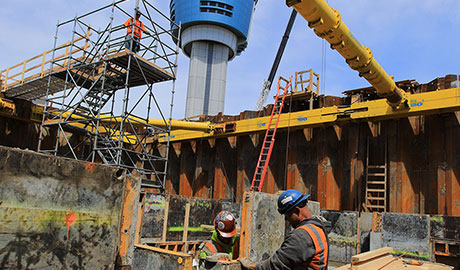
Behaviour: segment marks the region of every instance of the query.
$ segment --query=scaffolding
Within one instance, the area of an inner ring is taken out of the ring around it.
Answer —
[[[24,79],[20,85],[9,85],[6,93],[17,98],[28,99],[42,98],[45,102],[38,149],[39,152],[93,162],[101,162],[105,164],[125,168],[129,173],[141,175],[143,186],[164,189],[169,147],[169,141],[161,154],[151,143],[151,138],[160,133],[170,133],[170,122],[173,106],[177,65],[180,26],[172,21],[157,8],[145,0],[137,0],[134,7],[128,0],[115,0],[110,4],[62,23],[57,23],[53,50],[48,52],[51,56],[49,69],[44,72],[43,63],[40,68],[40,75]],[[165,117],[154,94],[154,85],[161,82],[169,82],[167,87],[171,94],[169,117]],[[145,27],[136,52],[129,50],[137,42],[126,31],[131,27],[131,33],[136,33],[134,19],[136,12],[140,12],[140,20]],[[149,119],[154,116],[163,119],[163,127],[153,125]],[[55,139],[50,143],[46,135],[54,132]],[[67,43],[58,46],[58,41],[67,36]],[[103,17],[108,18],[108,22],[99,25]]]

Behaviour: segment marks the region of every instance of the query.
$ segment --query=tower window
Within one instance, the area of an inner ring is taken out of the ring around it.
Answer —
[[[232,17],[233,13],[233,6],[229,5],[228,4],[216,1],[200,1],[200,12],[207,12],[221,14],[230,17]]]

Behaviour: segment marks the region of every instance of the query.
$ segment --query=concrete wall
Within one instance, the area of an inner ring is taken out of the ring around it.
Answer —
[[[110,269],[114,266],[118,245],[120,218],[122,209],[124,178],[117,177],[118,170],[110,167],[29,152],[0,146],[0,269]]]
[[[455,266],[459,265],[458,259],[460,256],[455,254],[460,248],[460,217],[449,217],[394,213],[360,213],[358,218],[358,212],[345,211],[321,210],[321,215],[331,222],[332,230],[328,235],[330,243],[330,261],[343,262],[349,263],[351,256],[364,252],[377,249],[385,246],[392,247],[395,255],[406,254],[405,256],[414,258],[420,260],[429,260],[441,262]],[[443,244],[448,243],[451,250],[451,256],[445,255]],[[442,252],[436,253],[434,243],[439,243],[437,250]]]
[[[388,246],[393,247],[397,254],[406,252],[410,255],[427,260],[430,260],[431,256],[430,235],[429,226],[430,220],[428,215],[401,214],[397,213],[382,213],[382,234],[383,246]]]
[[[332,230],[328,233],[329,243],[329,260],[337,262],[350,262],[351,257],[357,254],[357,244],[358,240],[357,233],[358,213],[354,212],[346,211],[348,212],[330,211],[322,210],[321,215],[329,221],[331,222]]]
[[[241,243],[242,251],[240,255],[242,257],[247,257],[254,262],[259,262],[269,258],[281,245],[284,240],[286,227],[286,223],[283,216],[276,211],[278,195],[256,192],[247,192],[243,203],[242,222]]]

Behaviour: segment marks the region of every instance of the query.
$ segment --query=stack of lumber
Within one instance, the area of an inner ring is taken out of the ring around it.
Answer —
[[[346,265],[335,269],[338,270],[395,270],[399,269],[416,270],[451,270],[454,268],[446,265],[428,262],[419,262],[419,261],[403,259],[403,256],[395,257],[390,253],[394,250],[390,247],[385,247],[379,249],[363,253],[356,255],[351,258],[351,264]]]

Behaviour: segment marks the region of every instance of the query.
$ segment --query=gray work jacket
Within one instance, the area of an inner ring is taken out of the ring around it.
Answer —
[[[315,247],[313,241],[308,232],[302,229],[298,229],[290,232],[286,237],[280,248],[268,259],[256,265],[256,270],[290,270],[307,269],[304,264],[315,255]],[[309,218],[301,222],[297,227],[309,224],[315,225],[323,229],[327,239],[327,234],[325,229],[321,222],[313,218]]]

